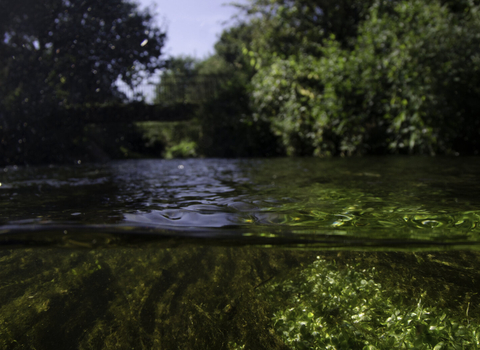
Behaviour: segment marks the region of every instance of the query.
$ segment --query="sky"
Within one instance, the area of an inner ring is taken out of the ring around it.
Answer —
[[[189,55],[198,58],[204,58],[213,53],[216,40],[226,26],[223,23],[229,20],[237,11],[233,6],[223,5],[233,1],[231,0],[137,0],[141,8],[148,6],[158,13],[157,19],[159,25],[167,30],[167,43],[165,48],[165,52],[167,56]]]

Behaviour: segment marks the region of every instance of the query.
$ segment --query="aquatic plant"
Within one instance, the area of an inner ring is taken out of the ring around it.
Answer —
[[[387,288],[378,282],[380,276],[375,267],[364,269],[360,266],[342,265],[319,258],[309,266],[301,271],[294,278],[267,286],[262,293],[272,304],[283,305],[275,311],[272,318],[275,330],[292,349],[363,349],[368,350],[393,348],[398,349],[480,349],[480,321],[469,317],[470,303],[462,316],[442,307],[430,306],[425,305],[422,297],[427,297],[427,291],[423,292],[418,299],[408,297],[401,289]]]

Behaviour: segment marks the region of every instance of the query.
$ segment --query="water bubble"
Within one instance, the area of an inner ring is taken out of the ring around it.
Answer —
[[[443,225],[443,223],[439,221],[435,220],[425,220],[421,222],[425,226],[429,226],[427,227],[434,228],[439,227]]]

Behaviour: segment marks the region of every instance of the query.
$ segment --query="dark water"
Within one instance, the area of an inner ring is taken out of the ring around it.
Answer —
[[[0,175],[0,348],[13,349],[379,349],[393,348],[438,349],[475,349],[480,346],[479,267],[480,164],[476,158],[370,158],[321,160],[309,159],[233,160],[143,160],[71,167],[5,168]]]

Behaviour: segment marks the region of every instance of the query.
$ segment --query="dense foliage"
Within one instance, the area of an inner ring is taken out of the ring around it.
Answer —
[[[472,5],[457,15],[438,2],[409,1],[386,7],[379,1],[372,5],[364,22],[360,25],[353,49],[344,49],[334,34],[322,42],[321,55],[304,54],[275,59],[268,65],[263,65],[253,79],[254,89],[254,103],[260,116],[271,121],[273,129],[282,137],[288,153],[300,155],[311,154],[321,155],[338,154],[395,153],[425,153],[430,154],[455,152],[472,153],[479,149],[476,136],[479,130],[478,82],[480,77],[478,68],[480,20],[477,6]]]
[[[11,1],[2,1],[0,33],[2,39],[0,43],[0,123],[2,163],[15,163],[22,162],[35,163],[64,161],[81,156],[86,152],[86,146],[82,144],[81,123],[74,124],[67,113],[59,113],[62,108],[121,100],[122,95],[117,89],[115,83],[118,78],[133,86],[140,77],[140,72],[151,72],[164,65],[159,58],[164,44],[165,34],[153,25],[153,17],[147,12],[140,12],[135,4],[121,0],[96,1],[54,0],[39,2],[27,0]]]

